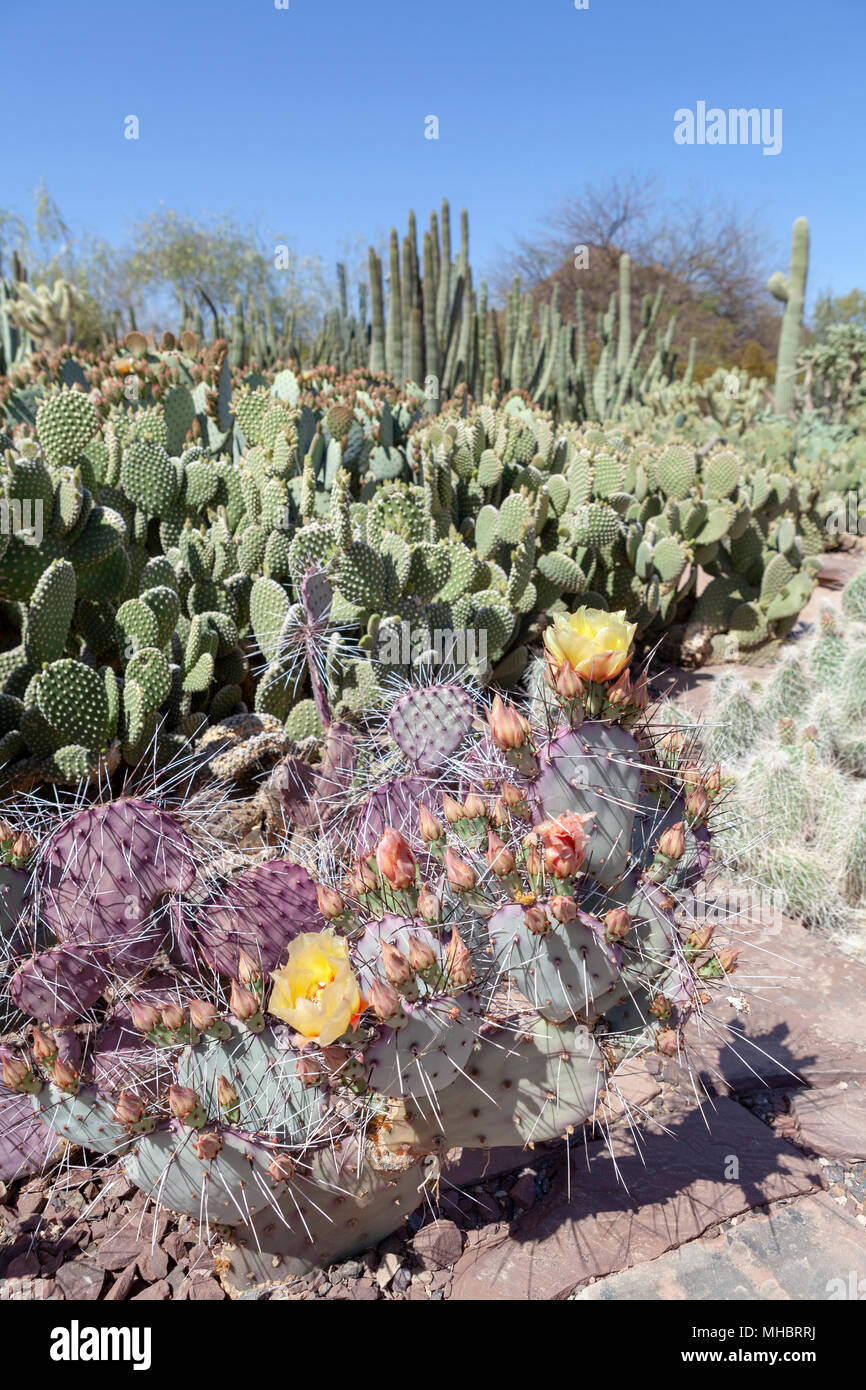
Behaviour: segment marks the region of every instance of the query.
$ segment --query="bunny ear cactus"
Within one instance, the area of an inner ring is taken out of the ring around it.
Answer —
[[[305,864],[277,858],[215,883],[175,818],[147,802],[127,800],[80,812],[57,828],[37,853],[37,897],[46,931],[30,953],[14,952],[7,984],[11,1009],[28,1010],[37,1024],[4,1059],[4,1084],[59,1134],[93,1152],[122,1155],[129,1177],[171,1208],[231,1229],[221,1256],[226,1280],[237,1289],[287,1277],[381,1239],[409,1213],[449,1147],[530,1143],[568,1133],[591,1119],[620,1059],[650,1048],[674,1056],[684,1047],[683,1025],[736,966],[736,952],[714,949],[711,930],[688,923],[685,896],[707,868],[712,807],[720,782],[657,741],[646,721],[646,682],[628,671],[633,627],[623,616],[583,609],[550,630],[542,721],[496,699],[487,706],[453,684],[405,691],[393,702],[388,720],[353,734],[333,720],[327,731],[327,759],[310,766],[306,800],[331,812],[296,821],[295,845]],[[303,597],[312,618],[327,604],[327,590],[309,575]],[[60,1046],[74,1017],[78,1054]]]

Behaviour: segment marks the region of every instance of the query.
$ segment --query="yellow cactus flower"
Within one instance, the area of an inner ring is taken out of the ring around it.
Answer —
[[[323,931],[302,933],[293,939],[289,946],[287,964],[271,974],[274,984],[268,1009],[303,1036],[317,1039],[322,1046],[329,1046],[348,1029],[366,1007],[350,965],[348,943],[330,928]]]
[[[612,679],[620,673],[628,662],[631,644],[637,624],[627,622],[625,611],[611,613],[583,606],[571,615],[555,614],[553,624],[544,631],[544,643],[556,668],[565,664],[585,680],[599,682]]]

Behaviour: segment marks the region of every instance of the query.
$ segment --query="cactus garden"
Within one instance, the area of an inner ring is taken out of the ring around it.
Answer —
[[[392,41],[422,30],[385,0],[369,33],[339,3],[338,42],[308,10],[279,0],[226,29],[223,0],[203,26],[173,13],[164,78],[81,17],[81,75],[105,98],[105,71],[172,95],[172,154],[152,112],[123,117],[124,156],[99,153],[101,191],[45,144],[71,223],[40,182],[28,222],[13,150],[8,207],[0,207],[0,1302],[683,1301],[764,1301],[863,1298],[866,1263],[866,292],[841,293],[840,239],[819,174],[791,176],[806,156],[793,118],[783,142],[780,108],[679,110],[658,138],[643,46],[625,23],[616,62],[588,72],[603,14],[548,18],[544,55],[506,89],[545,138],[529,147],[503,107],[501,39],[462,11],[423,35],[427,114],[421,153],[401,143],[406,56]],[[671,190],[646,173],[608,176],[527,232],[545,169],[574,160],[545,104],[567,89],[611,116],[596,154],[604,166],[621,107],[633,112],[634,168],[663,146]],[[441,83],[456,65],[438,30],[475,57],[471,101],[503,124],[469,169],[454,153]],[[214,46],[256,82],[255,129],[187,93]],[[790,78],[800,50],[742,6],[758,49]],[[288,230],[189,208],[229,198],[288,217]],[[769,229],[724,198],[750,195],[756,166],[769,193]],[[290,121],[291,163],[262,153],[264,121]],[[477,214],[444,201],[427,214],[428,190],[477,187]],[[678,197],[687,160],[713,170],[709,194]],[[181,201],[174,166],[180,129],[210,156],[185,160]],[[46,40],[40,92],[65,89]],[[718,33],[692,35],[719,82]],[[103,119],[76,90],[81,131]]]

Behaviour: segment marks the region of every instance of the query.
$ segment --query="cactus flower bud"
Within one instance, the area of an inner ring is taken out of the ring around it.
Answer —
[[[453,927],[446,953],[446,974],[451,985],[461,987],[469,985],[474,980],[474,969],[472,964],[470,952],[463,941],[456,927]]]
[[[662,833],[658,843],[658,850],[669,859],[677,861],[682,858],[685,851],[685,827],[683,822],[678,822]]]
[[[418,896],[417,909],[423,920],[429,923],[434,923],[440,921],[441,911],[441,899],[426,882],[422,886]]]
[[[465,800],[463,809],[464,815],[467,819],[476,819],[486,817],[486,808],[484,800],[477,792],[471,791]]]
[[[275,1182],[290,1182],[293,1178],[296,1166],[289,1156],[285,1154],[275,1154],[268,1164],[268,1173]]]
[[[36,847],[35,842],[29,834],[25,831],[20,834],[13,844],[12,849],[12,855],[23,860],[27,860],[32,854]]]
[[[404,890],[414,885],[416,873],[416,863],[410,847],[400,832],[392,827],[387,827],[383,833],[376,850],[376,862],[382,876],[396,891]]]
[[[236,981],[232,981],[230,997],[230,1008],[233,1015],[242,1022],[253,1018],[259,1011],[260,1007],[259,1002],[248,988]]]
[[[229,1079],[220,1073],[217,1080],[217,1099],[219,1107],[223,1110],[229,1111],[237,1109],[239,1101],[237,1089]]]
[[[455,824],[464,818],[464,806],[447,793],[443,793],[443,812],[449,824]]]
[[[419,833],[424,843],[434,843],[443,837],[444,830],[440,822],[424,804],[420,803],[418,808],[419,826]]]
[[[168,1101],[170,1111],[173,1117],[182,1121],[191,1118],[200,1107],[200,1100],[195,1090],[176,1084],[171,1084],[168,1090]]]
[[[495,825],[500,828],[504,827],[510,824],[510,816],[504,800],[500,797],[495,800],[492,812],[492,820]]]
[[[543,867],[543,862],[540,850],[537,846],[533,844],[528,849],[525,862],[526,871],[530,878],[536,878],[541,875]]]
[[[243,948],[239,949],[237,977],[241,984],[248,985],[257,983],[263,976],[259,965]]]
[[[740,951],[729,947],[725,947],[716,954],[716,959],[720,968],[725,974],[729,975],[733,973],[737,967],[737,963]]]
[[[604,917],[604,933],[607,940],[611,942],[616,942],[625,938],[631,929],[632,920],[628,912],[622,908],[615,908],[609,910]]]
[[[582,699],[585,692],[585,687],[582,678],[574,668],[566,663],[558,667],[554,663],[549,661],[547,666],[546,675],[547,682],[559,697],[563,700],[569,701]]]
[[[218,1156],[222,1148],[222,1140],[217,1132],[209,1131],[203,1131],[197,1135],[193,1141],[193,1148],[198,1158],[204,1162],[210,1162]]]
[[[475,887],[476,881],[476,876],[473,869],[466,860],[454,853],[451,849],[447,849],[444,857],[447,880],[451,887],[458,891],[468,891]]]
[[[433,968],[436,963],[436,957],[429,943],[414,935],[409,935],[407,947],[407,958],[411,969],[417,973],[423,973]]]
[[[646,674],[643,670],[637,680],[633,684],[631,695],[631,704],[638,710],[642,712],[646,710],[649,704],[650,697]]]
[[[34,1079],[30,1065],[23,1057],[13,1054],[2,1056],[2,1077],[4,1085],[10,1090],[19,1091],[34,1089]]]
[[[126,1126],[137,1125],[143,1117],[145,1108],[143,1104],[135,1094],[128,1090],[122,1090],[119,1094],[113,1117],[117,1123]]]
[[[489,728],[491,737],[496,746],[505,751],[522,747],[526,743],[529,730],[528,721],[520,715],[513,703],[505,704],[499,695],[495,695],[488,717]]]
[[[319,910],[324,918],[329,921],[333,920],[341,915],[345,909],[345,903],[341,894],[335,889],[318,884],[316,884],[315,889]]]
[[[668,1019],[672,1012],[672,1006],[663,994],[657,994],[653,999],[649,1007],[650,1012],[661,1021]]]
[[[544,911],[540,906],[534,906],[524,910],[524,922],[528,930],[534,935],[545,935],[550,929],[550,924]]]
[[[204,1001],[196,1000],[191,1000],[188,1005],[190,1020],[194,1029],[199,1032],[205,1032],[213,1026],[218,1016],[217,1010],[215,1006]]]
[[[0,817],[0,846],[5,845],[7,841],[11,840],[15,838],[15,833],[14,829],[5,818]]]
[[[549,900],[548,907],[555,920],[560,923],[566,924],[576,919],[578,909],[573,899],[564,895],[556,895]]]
[[[402,1013],[401,999],[391,984],[374,979],[370,985],[367,994],[370,1008],[380,1021],[385,1022],[398,1018]]]
[[[295,1069],[297,1077],[304,1086],[310,1086],[317,1085],[321,1082],[323,1073],[318,1061],[313,1057],[307,1056],[301,1053],[297,1060]]]
[[[695,820],[702,820],[708,813],[710,806],[709,797],[703,785],[696,785],[690,792],[686,801],[686,808],[690,817]]]
[[[709,946],[715,930],[714,924],[710,924],[692,929],[685,943],[687,947],[699,952],[706,950]]]
[[[32,1049],[35,1060],[40,1064],[52,1062],[58,1051],[57,1043],[50,1035],[35,1025],[32,1032]]]
[[[658,1050],[662,1055],[670,1057],[676,1057],[678,1052],[678,1037],[677,1032],[673,1029],[667,1028],[661,1030],[656,1036],[656,1045]]]
[[[610,704],[616,707],[631,703],[632,685],[629,669],[625,668],[613,683],[609,685],[607,691],[607,699]]]
[[[690,761],[682,771],[680,775],[683,785],[694,787],[699,786],[702,780],[700,770],[694,762]]]
[[[151,1004],[140,1001],[132,1000],[129,1004],[129,1010],[132,1023],[137,1030],[145,1034],[150,1034],[160,1026],[161,1020],[159,1011]]]
[[[401,986],[406,984],[410,981],[412,974],[407,958],[398,948],[384,940],[380,940],[380,947],[385,975],[389,983],[395,986]]]
[[[182,1027],[185,1021],[183,1009],[175,1001],[170,1001],[162,1006],[160,1010],[161,1021],[164,1027],[170,1031],[176,1031]]]
[[[58,1056],[54,1061],[51,1074],[54,1085],[59,1089],[68,1094],[75,1094],[79,1087],[79,1074],[71,1064],[63,1060]]]
[[[708,794],[711,796],[717,795],[721,788],[721,771],[720,764],[716,763],[705,775],[703,784]]]
[[[501,790],[502,800],[509,809],[514,809],[520,805],[523,799],[522,794],[519,789],[515,787],[511,784],[503,781],[501,785]]]
[[[585,858],[588,839],[584,827],[584,816],[567,813],[555,820],[543,822],[537,829],[542,843],[545,867],[555,877],[563,879],[573,876],[579,872]]]
[[[515,867],[515,858],[513,853],[507,849],[504,843],[492,829],[488,834],[488,845],[485,857],[491,872],[497,876],[503,877],[513,872]]]

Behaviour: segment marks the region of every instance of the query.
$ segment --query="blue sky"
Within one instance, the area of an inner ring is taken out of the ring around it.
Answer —
[[[655,172],[673,198],[692,190],[761,214],[786,268],[791,222],[803,213],[811,222],[810,292],[865,286],[866,171],[863,96],[866,79],[866,2],[851,0],[589,0],[589,9],[577,11],[573,0],[443,0],[412,5],[399,0],[295,0],[279,11],[272,0],[150,0],[141,6],[44,0],[37,7],[12,0],[3,18],[4,60],[0,96],[0,205],[27,214],[33,185],[43,176],[71,226],[120,241],[130,220],[164,203],[191,214],[228,209],[256,219],[304,252],[319,252],[329,264],[349,241],[376,239],[414,207],[422,224],[444,196],[469,210],[473,264],[483,272],[495,264],[497,247],[508,247],[568,194],[613,172]],[[752,146],[680,147],[673,141],[674,111],[704,100],[708,105],[783,109],[783,147],[775,158]],[[124,116],[140,118],[140,140],[124,140]],[[424,139],[425,116],[439,118],[439,140]]]

